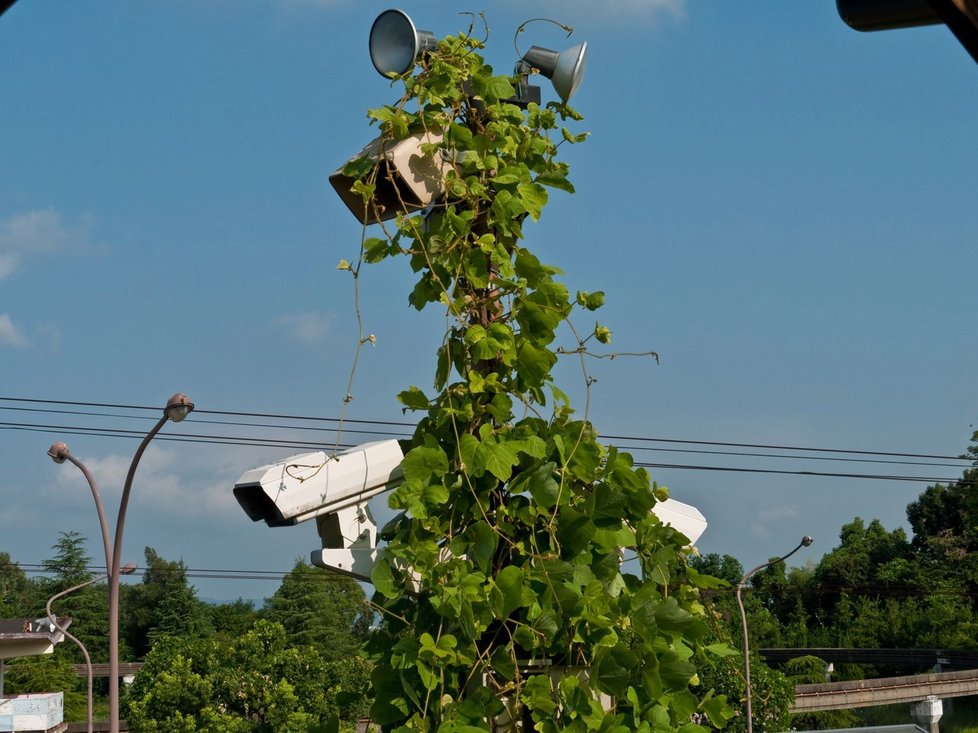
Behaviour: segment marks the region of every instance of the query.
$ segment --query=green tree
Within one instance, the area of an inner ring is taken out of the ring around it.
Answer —
[[[71,632],[84,643],[93,661],[108,661],[108,638],[106,620],[108,613],[107,588],[104,583],[96,583],[63,596],[51,608],[59,616],[68,616],[72,618]],[[44,615],[47,599],[58,593],[93,579],[95,575],[90,569],[92,561],[85,547],[86,540],[77,531],[60,532],[58,541],[52,547],[55,555],[43,561],[44,569],[52,575],[38,586],[41,593],[35,612],[38,616]],[[76,663],[84,662],[81,653],[73,644],[62,645],[60,653],[69,654]]]
[[[910,562],[913,556],[913,550],[902,528],[888,532],[876,518],[867,525],[858,517],[841,528],[839,545],[823,557],[813,572],[812,583],[817,594],[817,603],[823,621],[831,626],[835,624],[836,606],[844,595],[886,595],[891,590],[903,591],[912,580]]]
[[[768,666],[759,658],[751,655],[752,708],[753,726],[760,731],[785,731],[791,729],[791,717],[788,711],[794,700],[794,683],[785,677],[783,673]],[[724,729],[728,733],[743,733],[746,729],[746,710],[744,701],[746,685],[742,657],[738,655],[721,659],[713,663],[701,666],[698,676],[700,687],[733,701],[738,701],[735,707],[735,713]]]
[[[710,553],[705,555],[691,555],[688,559],[689,566],[701,573],[710,575],[725,581],[734,587],[739,583],[744,573],[743,565],[735,558],[727,554]]]
[[[860,718],[850,710],[835,710],[795,714],[791,715],[791,730],[818,730],[852,728],[859,724]],[[827,666],[823,660],[813,656],[803,656],[787,661],[782,671],[790,683],[794,685],[805,684],[818,684],[826,681],[826,670]]]
[[[164,637],[154,644],[125,701],[125,714],[130,730],[139,733],[304,733],[324,725],[337,716],[335,676],[313,648],[290,646],[285,631],[279,624],[259,620],[251,630],[236,640],[209,638]]]
[[[978,482],[978,431],[972,435],[972,443],[963,457],[973,460],[973,467],[965,470],[960,480],[952,484],[929,486],[918,498],[907,507],[907,517],[913,531],[913,545],[916,550],[921,573],[930,587],[940,586],[949,591],[956,591],[971,598],[978,589],[978,493],[974,490]]]
[[[420,74],[402,77],[405,92],[399,103],[370,111],[386,146],[425,130],[442,137],[420,151],[455,163],[443,178],[445,196],[426,214],[399,213],[381,238],[365,238],[358,263],[339,265],[357,278],[363,263],[404,256],[418,279],[407,300],[418,310],[437,303],[447,311],[448,328],[437,352],[433,394],[413,386],[398,396],[406,408],[422,415],[402,464],[405,481],[391,496],[390,505],[405,512],[382,532],[388,545],[372,576],[382,627],[370,637],[367,648],[374,662],[372,718],[387,728],[454,731],[533,725],[539,730],[697,730],[691,719],[698,712],[720,725],[729,712],[722,699],[695,688],[696,662],[717,650],[705,644],[709,631],[695,584],[713,582],[687,569],[684,558],[687,539],[658,520],[651,508],[668,495],[627,454],[602,444],[586,415],[579,419],[550,373],[562,353],[584,363],[611,340],[611,331],[600,323],[579,332],[569,318],[576,312],[588,318],[605,302],[603,292],[571,292],[557,279],[558,269],[541,262],[522,242],[524,221],[539,219],[553,189],[573,192],[567,165],[557,159],[558,146],[585,140],[562,125],[581,117],[565,104],[514,106],[514,79],[495,75],[479,54],[482,44],[471,32],[445,39],[420,62]],[[374,193],[384,174],[373,158],[362,158],[346,166],[369,211],[379,208]],[[623,572],[620,555],[625,548],[637,556],[637,572]],[[604,710],[602,694],[617,700],[615,710]],[[573,340],[567,347],[557,346],[558,333]]]
[[[253,601],[243,599],[239,597],[237,600],[225,603],[209,604],[206,609],[209,621],[209,625],[217,635],[231,637],[241,636],[251,629],[259,617]]]
[[[7,660],[4,676],[4,695],[11,695],[59,691],[64,693],[64,714],[66,720],[85,720],[87,715],[87,695],[84,682],[75,672],[72,658],[67,654],[61,652],[64,645],[75,646],[66,640],[53,654]]]
[[[8,552],[0,552],[0,618],[11,618],[24,617],[34,614],[30,609],[35,608],[36,586],[31,582],[18,564],[14,562]]]
[[[345,659],[356,655],[363,640],[364,633],[369,624],[370,612],[366,605],[364,591],[358,583],[350,578],[318,568],[298,559],[273,596],[267,600],[264,617],[281,624],[285,629],[292,644],[313,646],[326,661]]]
[[[206,636],[211,630],[205,606],[197,597],[196,590],[188,581],[186,567],[182,560],[172,561],[164,559],[153,548],[145,547],[146,569],[141,583],[125,586],[125,592],[120,605],[120,634],[125,640],[136,659],[141,658],[148,652],[154,640],[167,636]]]

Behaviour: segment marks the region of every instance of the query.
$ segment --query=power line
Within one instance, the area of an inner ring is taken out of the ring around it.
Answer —
[[[640,445],[621,446],[626,450],[791,460],[822,461],[937,467],[968,467],[969,459],[965,457],[888,451],[876,451],[720,441],[608,435],[606,439],[636,442]],[[341,423],[339,418],[233,411],[197,410],[193,423],[271,430],[338,433]],[[892,473],[870,473],[775,469],[738,466],[643,462],[636,464],[649,468],[714,472],[724,472],[937,483],[955,483],[963,480],[957,477],[920,476]],[[234,434],[183,433],[159,435],[157,439],[188,443],[233,445],[310,450],[322,449],[329,441]],[[6,421],[0,423],[0,430],[9,430],[134,439],[142,437],[143,431],[122,428]],[[407,438],[404,428],[415,427],[412,423],[391,421],[350,419],[341,422],[364,427],[347,427],[343,430],[348,434]],[[147,411],[160,409],[145,406],[9,397],[0,397],[0,402]],[[148,420],[152,417],[101,413],[77,410],[29,407],[12,407],[0,405],[0,410],[119,419]],[[662,444],[810,452],[814,455],[758,453],[753,451],[666,447]],[[209,415],[284,421],[288,423],[311,422],[317,426],[201,419],[201,415]],[[930,461],[903,461],[894,458],[922,458]],[[935,463],[936,459],[960,463]],[[336,427],[321,427],[324,422]],[[641,443],[656,443],[655,447]],[[347,448],[348,443],[336,447]]]
[[[619,435],[609,434],[601,436],[608,440],[628,440],[632,441],[745,448],[771,450],[789,450],[819,453],[835,453],[905,458],[915,458],[971,462],[970,458],[959,455],[951,455],[841,448],[836,448],[694,439]],[[214,415],[232,417],[262,418],[298,422],[346,424],[386,426],[393,428],[414,428],[416,423],[401,421],[358,419],[274,413],[261,413],[237,411],[194,409],[194,420],[198,422],[256,427],[285,428],[289,426],[234,422],[206,421],[195,419],[201,415]],[[161,412],[161,408],[113,403],[84,402],[0,396],[0,402],[12,402],[107,408]],[[80,413],[73,411],[56,411],[68,414],[78,414],[104,416],[106,413]],[[0,406],[3,410],[36,410],[36,408],[13,408]],[[307,426],[302,429],[315,429]]]

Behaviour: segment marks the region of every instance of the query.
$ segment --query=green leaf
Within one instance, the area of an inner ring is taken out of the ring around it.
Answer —
[[[577,303],[588,310],[593,311],[603,306],[605,301],[605,293],[602,291],[591,292],[583,291],[578,291],[576,297]]]
[[[459,447],[461,457],[468,473],[473,477],[478,478],[484,474],[486,461],[487,451],[478,438],[468,433],[465,433],[460,436]]]
[[[418,388],[413,386],[406,390],[401,392],[397,395],[397,399],[407,408],[413,410],[426,410],[430,407],[430,403],[428,397]]]
[[[723,728],[736,714],[733,708],[727,703],[726,696],[721,695],[704,700],[701,706],[713,726],[717,728]]]
[[[556,362],[557,358],[553,352],[546,348],[540,347],[525,339],[521,339],[517,346],[517,365],[522,384],[525,388],[542,386],[548,377],[551,369]]]
[[[547,675],[535,675],[528,678],[524,686],[520,699],[534,714],[546,717],[552,716],[557,710],[557,704],[552,698],[549,679]]]
[[[564,140],[573,144],[583,142],[589,135],[589,133],[583,133],[575,135],[571,133],[566,128],[562,128],[561,133]]]
[[[706,650],[717,657],[723,657],[740,656],[741,652],[724,643],[714,643],[706,647]]]
[[[660,675],[664,685],[667,690],[685,689],[689,682],[696,672],[696,668],[691,662],[681,659],[675,651],[667,651],[660,659]]]
[[[608,328],[596,323],[593,333],[597,341],[605,345],[610,343],[612,332]]]
[[[542,173],[536,178],[536,182],[549,187],[565,191],[572,194],[575,193],[575,188],[567,178],[567,170],[560,171],[550,171]]]
[[[687,567],[687,574],[691,583],[695,586],[702,589],[718,589],[731,587],[731,583],[720,578],[700,572],[691,567]]]
[[[378,263],[391,254],[391,245],[386,239],[374,238],[369,238],[364,241],[363,247],[364,251],[364,260],[368,263]]]
[[[432,475],[443,476],[448,470],[448,459],[443,449],[438,445],[436,440],[429,435],[426,439],[425,445],[415,447],[409,451],[402,461],[402,468],[406,480],[427,481]]]
[[[387,598],[398,598],[401,594],[401,590],[396,587],[391,566],[389,562],[381,559],[374,567],[371,572],[371,582],[377,591]]]
[[[486,450],[485,463],[485,468],[499,480],[505,482],[510,480],[514,466],[518,465],[519,459],[517,452],[505,442],[490,444],[482,443]]]
[[[470,527],[466,532],[470,542],[470,554],[481,571],[487,572],[498,545],[498,534],[486,521],[479,521]]]
[[[517,186],[517,190],[522,199],[523,206],[525,207],[531,218],[535,221],[539,220],[543,209],[546,205],[548,201],[548,193],[546,189],[538,183],[521,183]]]
[[[516,665],[512,654],[507,648],[500,646],[493,651],[490,662],[492,670],[502,678],[508,680],[514,680],[516,676]]]
[[[613,647],[601,647],[596,651],[593,668],[596,687],[600,690],[616,697],[624,696],[632,678],[632,673],[638,666],[638,658],[623,645],[619,643]]]
[[[376,162],[374,158],[370,157],[361,157],[349,161],[344,167],[342,171],[342,175],[349,178],[359,179],[367,175],[373,168]]]
[[[560,486],[553,476],[556,469],[556,464],[552,462],[547,462],[529,471],[523,471],[511,485],[511,492],[516,493],[528,491],[536,503],[546,509],[550,509],[556,505],[560,492]]]
[[[379,725],[388,726],[405,720],[409,714],[409,703],[403,694],[398,673],[386,666],[377,666],[372,673],[372,685],[377,695],[370,709],[371,719]]]
[[[494,580],[494,584],[500,593],[499,604],[497,610],[497,617],[503,619],[507,618],[518,608],[522,605],[522,596],[524,575],[520,566],[508,565],[497,574]]]
[[[464,273],[469,282],[473,287],[480,288],[484,288],[488,286],[489,282],[488,257],[479,249],[475,249],[469,251],[465,256]]]
[[[656,610],[655,615],[656,623],[660,630],[670,633],[681,635],[695,619],[689,612],[679,606],[678,601],[673,597],[669,597],[664,600]]]

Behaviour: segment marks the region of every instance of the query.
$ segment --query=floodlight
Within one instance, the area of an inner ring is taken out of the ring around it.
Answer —
[[[575,94],[579,87],[585,70],[586,63],[587,41],[558,53],[552,50],[537,46],[532,46],[521,59],[521,63],[536,70],[541,74],[550,79],[557,93],[565,103]]]
[[[369,50],[372,63],[380,74],[386,77],[403,75],[410,70],[421,53],[436,49],[437,42],[432,32],[417,29],[409,16],[401,10],[391,9],[383,12],[374,20],[369,37]]]

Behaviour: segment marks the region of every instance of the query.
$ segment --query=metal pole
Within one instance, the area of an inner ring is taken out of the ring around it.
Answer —
[[[85,466],[71,456],[66,443],[56,442],[48,451],[48,455],[58,464],[68,459],[82,471],[91,488],[97,507],[105,552],[108,586],[109,620],[109,693],[110,733],[119,733],[119,632],[120,556],[122,549],[125,519],[136,468],[147,446],[167,421],[180,422],[193,410],[195,404],[184,394],[178,393],[171,396],[163,410],[162,416],[141,442],[130,464],[120,502],[113,546],[109,547],[109,530],[97,485]]]
[[[92,733],[93,729],[93,673],[91,659],[86,647],[80,640],[68,632],[66,627],[60,625],[51,608],[53,602],[71,593],[93,584],[107,579],[109,575],[105,574],[94,578],[58,593],[48,599],[46,606],[47,616],[51,623],[63,633],[65,637],[74,642],[82,652],[85,661],[87,672],[87,719],[88,733]],[[128,563],[119,570],[120,574],[128,575],[134,572],[137,567],[135,563]],[[79,465],[74,459],[72,463]]]
[[[102,575],[58,593],[47,600],[46,610],[49,621],[67,638],[74,642],[82,652],[85,662],[87,674],[87,733],[93,733],[93,673],[91,659],[86,647],[78,638],[68,632],[66,627],[62,626],[52,612],[51,606],[54,601],[73,592],[106,579],[108,575]]]
[[[152,429],[142,440],[131,462],[120,502],[119,511],[115,529],[114,543],[111,555],[111,568],[108,575],[109,591],[109,690],[110,733],[119,733],[119,597],[120,591],[119,558],[121,553],[126,513],[136,468],[148,444],[168,420],[168,415],[165,410],[163,415]]]
[[[761,570],[771,565],[785,560],[796,552],[802,547],[810,546],[814,540],[811,536],[806,535],[796,547],[785,555],[771,560],[752,569],[743,576],[736,589],[736,598],[741,616],[743,639],[743,648],[745,672],[745,697],[747,733],[753,733],[752,720],[752,700],[750,670],[749,645],[747,619],[742,599],[742,590],[748,579]]]

